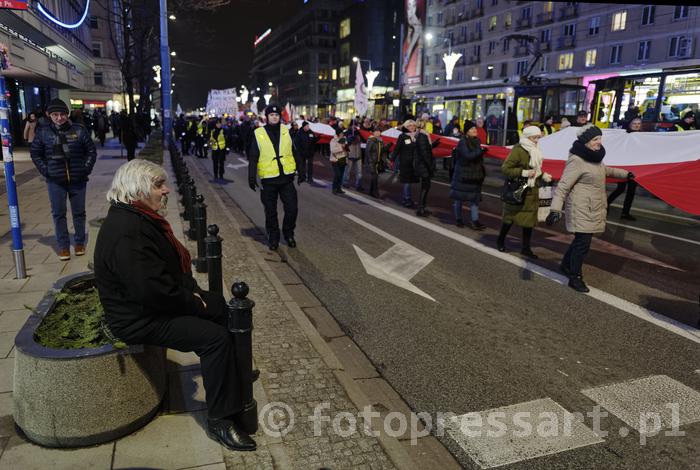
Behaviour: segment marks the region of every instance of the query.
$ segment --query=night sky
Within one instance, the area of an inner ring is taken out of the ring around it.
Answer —
[[[238,88],[243,84],[250,88],[249,70],[252,65],[253,55],[253,40],[269,28],[273,29],[303,6],[303,0],[233,0],[230,5],[222,7],[214,12],[179,13],[176,20],[169,23],[169,34],[170,46],[177,54],[172,64],[176,69],[174,78],[175,88],[173,108],[180,104],[183,109],[205,106],[208,89]]]

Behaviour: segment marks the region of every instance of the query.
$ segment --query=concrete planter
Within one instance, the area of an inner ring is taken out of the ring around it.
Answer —
[[[53,349],[42,346],[35,342],[34,333],[44,316],[53,309],[57,292],[73,283],[93,279],[93,273],[83,273],[60,279],[42,300],[15,338],[16,349],[14,375],[14,420],[30,440],[48,447],[71,447],[92,445],[112,440],[130,433],[148,423],[157,413],[166,388],[165,350],[159,347],[135,345],[123,350],[116,350],[110,345],[86,349]]]

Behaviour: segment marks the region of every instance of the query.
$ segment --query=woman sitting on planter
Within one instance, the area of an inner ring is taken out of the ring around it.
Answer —
[[[243,410],[234,346],[231,336],[226,327],[225,299],[220,295],[202,290],[192,277],[190,256],[186,248],[177,240],[170,225],[163,216],[169,191],[164,170],[156,164],[143,160],[133,160],[123,165],[117,170],[107,197],[111,205],[97,237],[94,260],[96,285],[108,325],[114,335],[128,344],[151,344],[187,352],[194,351],[200,358],[208,412],[208,435],[232,450],[254,450],[257,444],[237,425],[237,414]]]

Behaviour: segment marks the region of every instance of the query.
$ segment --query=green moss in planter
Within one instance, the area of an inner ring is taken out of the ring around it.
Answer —
[[[98,292],[91,281],[84,281],[72,285],[56,295],[54,308],[44,318],[35,333],[35,338],[38,343],[46,347],[60,349],[77,349],[98,347],[112,343],[103,329],[104,312],[99,300]],[[122,342],[114,342],[113,345],[117,348],[126,347]]]

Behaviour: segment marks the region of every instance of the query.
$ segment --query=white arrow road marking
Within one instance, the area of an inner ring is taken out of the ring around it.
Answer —
[[[686,272],[684,270],[667,264],[660,261],[634,252],[618,245],[602,240],[595,238],[593,238],[591,249],[595,251],[598,251],[633,260],[655,265],[682,272]],[[558,234],[553,236],[547,237],[547,239],[564,243],[570,243],[574,239],[574,235],[562,234]]]
[[[234,169],[238,169],[249,166],[249,162],[248,161],[244,159],[239,157],[240,158],[236,159],[242,163],[234,165],[232,164],[228,164],[227,167],[230,168]]]
[[[394,245],[376,259],[357,246],[352,244],[363,266],[368,274],[424,297],[435,302],[435,299],[412,284],[409,280],[435,259],[434,257],[422,251],[384,231],[350,214],[344,214],[344,216],[394,243]]]

